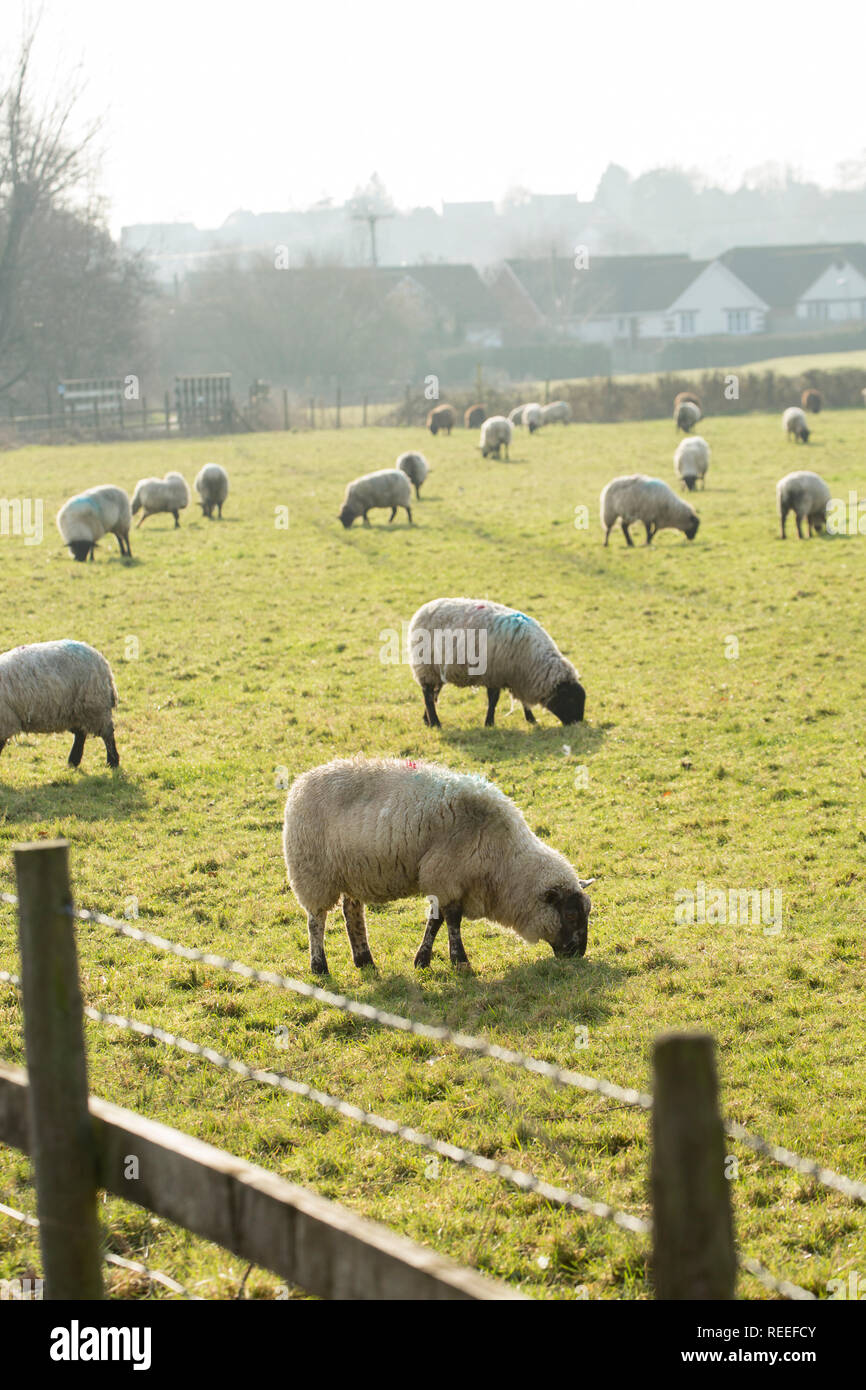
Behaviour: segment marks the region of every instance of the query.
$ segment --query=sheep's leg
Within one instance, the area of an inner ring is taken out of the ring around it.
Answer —
[[[419,968],[426,968],[431,964],[432,952],[436,936],[442,924],[442,917],[437,908],[431,904],[430,910],[427,920],[424,935],[414,958],[414,967]]]
[[[173,514],[175,521],[175,528],[179,528],[180,524],[179,519],[179,513],[176,509]]]
[[[369,947],[365,924],[364,907],[362,903],[344,894],[341,905],[354,963],[357,968],[374,964]]]
[[[144,521],[147,517],[150,514],[143,510],[140,518],[137,523],[137,527],[136,529],[140,528]]]
[[[407,505],[405,509],[407,513],[407,516],[409,525],[412,525],[413,523],[411,508]]]
[[[501,692],[500,688],[490,687],[487,692],[488,700],[488,705],[487,714],[485,720],[485,727],[494,727],[495,723],[495,712]]]
[[[122,537],[119,533],[115,533],[118,543],[121,555],[125,557],[125,553],[124,543]]]
[[[222,505],[221,501],[218,505],[218,515],[219,519],[222,519]],[[210,516],[210,512],[207,514]]]
[[[606,530],[604,544],[606,548],[608,546],[609,536],[612,530],[612,526],[608,526]]]
[[[0,753],[2,753],[3,749],[5,746],[7,740],[3,739],[4,740],[0,740]]]
[[[363,526],[370,528],[371,524],[365,511],[363,514]]]
[[[526,722],[531,725],[536,725],[537,721],[531,708],[524,704],[523,706],[523,710]]]
[[[420,485],[416,482],[415,487],[416,499],[420,501]]]
[[[398,507],[394,506],[391,511],[389,518],[389,525],[393,522],[397,512],[397,508]]]
[[[796,524],[797,528],[798,538],[803,539],[802,531],[801,520],[799,513],[795,512],[795,516]]]
[[[780,515],[781,529],[781,538],[786,539],[786,533],[785,528],[788,511],[785,509],[782,510]]]
[[[113,728],[111,728],[102,736],[105,746],[108,766],[114,768],[118,767],[120,762],[119,755],[116,744]]]
[[[317,974],[328,974],[328,967],[324,949],[324,939],[327,911],[319,913],[308,913],[308,925],[311,971]]]
[[[74,736],[74,742],[68,758],[68,764],[72,767],[78,767],[81,762],[85,744],[86,734],[80,730],[73,730]]]
[[[438,694],[438,690],[433,685],[424,685],[422,688],[425,706],[425,711],[424,722],[430,727],[441,727],[436,708],[436,698]]]
[[[628,530],[629,523],[621,519],[621,528],[625,537],[626,541],[629,546],[634,546],[634,542],[631,538]]]
[[[647,545],[651,544],[654,532],[652,523],[648,522],[644,522],[647,537],[646,542]]]
[[[462,916],[462,909],[460,905],[445,907],[444,913],[448,930],[449,952],[452,964],[456,965],[469,963],[463,944],[460,931]]]

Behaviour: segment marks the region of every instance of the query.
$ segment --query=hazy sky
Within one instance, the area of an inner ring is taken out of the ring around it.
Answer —
[[[81,112],[104,117],[100,187],[110,200],[112,227],[136,221],[185,220],[213,227],[238,207],[258,212],[305,206],[327,195],[341,202],[376,169],[400,206],[500,197],[511,185],[590,198],[603,168],[613,159],[635,174],[664,163],[697,168],[728,187],[763,161],[779,161],[826,184],[833,182],[836,163],[864,150],[865,23],[856,2],[755,0],[696,5],[690,0],[562,0],[510,5],[497,0],[204,0],[43,0],[37,90],[49,96],[56,77],[78,63],[87,84]],[[8,57],[13,0],[7,0],[4,54]]]

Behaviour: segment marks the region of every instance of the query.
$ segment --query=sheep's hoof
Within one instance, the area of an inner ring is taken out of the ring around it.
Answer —
[[[369,949],[353,958],[354,965],[358,968],[368,967],[373,966],[375,969],[375,964]]]
[[[415,968],[426,968],[430,966],[432,957],[432,953],[430,949],[424,949],[423,947],[418,949],[414,958],[414,964]]]
[[[321,955],[311,959],[311,972],[318,975],[327,975],[329,972],[325,956]]]

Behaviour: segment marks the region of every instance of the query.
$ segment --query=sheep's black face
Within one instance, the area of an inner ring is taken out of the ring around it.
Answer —
[[[810,431],[807,427],[803,427],[800,432],[800,438],[803,443],[808,443],[810,436]]]
[[[696,484],[696,478],[692,477],[687,477],[684,479],[687,489],[691,491],[695,490]]]
[[[692,522],[691,520],[685,530],[685,536],[691,541],[697,533],[700,523],[700,519],[696,516]]]
[[[69,543],[69,548],[73,556],[76,561],[83,562],[87,560],[92,548],[92,542],[84,540],[76,540]]]
[[[557,686],[549,700],[545,703],[545,707],[560,720],[563,726],[580,722],[584,719],[585,699],[585,691],[579,681],[564,681]]]
[[[588,921],[591,909],[590,897],[582,889],[578,891],[571,891],[555,889],[549,891],[545,896],[545,900],[556,908],[560,921],[560,928],[558,934],[550,943],[554,953],[558,958],[581,957],[586,953],[588,937]],[[581,884],[590,884],[593,880],[580,880]]]
[[[340,521],[346,529],[350,528],[356,518],[356,513],[345,504],[338,515]]]

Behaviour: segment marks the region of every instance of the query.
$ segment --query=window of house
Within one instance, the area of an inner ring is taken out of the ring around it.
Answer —
[[[697,323],[697,311],[684,311],[679,313],[679,331],[681,335],[692,335],[696,333]]]
[[[816,301],[807,302],[807,316],[810,320],[817,321],[828,321],[830,307],[828,301]]]
[[[746,309],[727,310],[727,331],[730,333],[737,333],[748,332],[751,326],[750,315],[750,310]]]
[[[622,335],[626,334],[628,331],[628,320],[624,317],[619,317],[617,320],[617,332]]]

